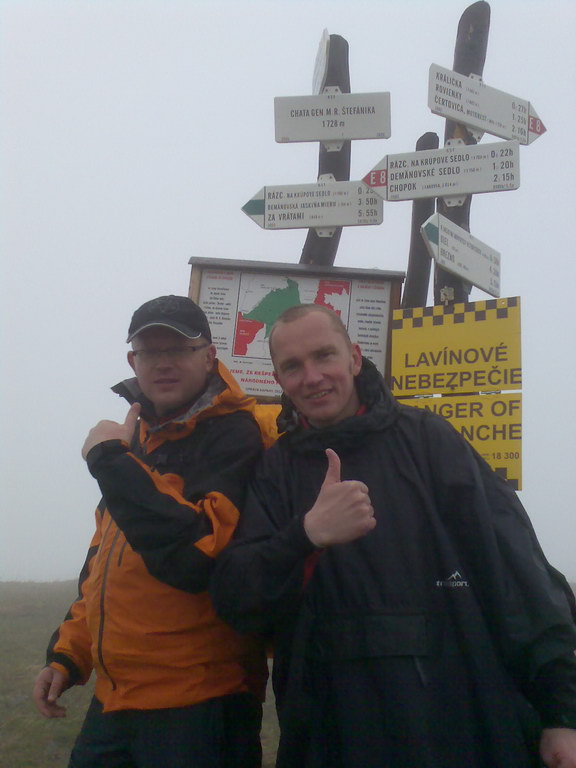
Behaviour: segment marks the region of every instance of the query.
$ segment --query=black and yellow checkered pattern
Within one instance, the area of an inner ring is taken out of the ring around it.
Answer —
[[[520,311],[520,297],[511,297],[499,299],[442,305],[395,310],[393,314],[392,329],[396,330],[458,324],[463,323],[468,319],[475,321],[481,321],[489,319],[506,319],[512,311]]]
[[[518,479],[514,478],[508,477],[508,467],[501,467],[493,466],[494,472],[508,482],[509,485],[515,490],[520,490],[520,484]]]

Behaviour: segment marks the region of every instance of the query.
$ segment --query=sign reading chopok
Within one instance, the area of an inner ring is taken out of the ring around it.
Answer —
[[[382,374],[386,373],[392,308],[398,306],[404,273],[374,270],[220,259],[191,258],[192,270],[189,295],[204,309],[211,326],[213,341],[217,349],[218,357],[234,374],[244,391],[260,398],[279,397],[280,389],[274,379],[268,348],[268,338],[274,322],[285,309],[298,304],[313,303],[324,305],[337,312],[346,326],[353,341],[359,343],[365,356],[373,361]]]
[[[445,148],[384,156],[376,166],[363,177],[364,182],[386,201],[396,201],[434,197],[450,197],[468,194],[511,190],[518,189],[520,182],[519,145],[517,141],[498,142],[479,145],[464,145],[451,139]]]
[[[522,379],[520,333],[520,298],[514,297],[445,306],[435,306],[394,311],[392,326],[391,381],[393,393],[408,404],[436,412],[448,419],[488,462],[491,466],[517,489],[521,489],[521,392]]]

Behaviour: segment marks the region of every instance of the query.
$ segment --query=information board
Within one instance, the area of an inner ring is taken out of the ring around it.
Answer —
[[[208,318],[219,359],[230,369],[246,392],[259,397],[279,397],[280,390],[273,377],[273,369],[268,350],[268,338],[274,322],[285,309],[301,303],[314,303],[326,306],[336,311],[348,329],[351,339],[360,345],[363,353],[385,375],[386,369],[391,311],[398,304],[403,273],[374,270],[356,270],[334,267],[315,267],[218,259],[214,260],[193,258],[190,296],[200,304]]]

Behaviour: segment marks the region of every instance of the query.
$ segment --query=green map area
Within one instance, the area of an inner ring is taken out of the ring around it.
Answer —
[[[253,321],[265,325],[265,337],[268,338],[273,325],[279,316],[287,309],[293,306],[301,303],[301,299],[297,282],[287,278],[287,286],[284,288],[275,289],[267,293],[261,300],[249,313],[243,314],[243,319]]]

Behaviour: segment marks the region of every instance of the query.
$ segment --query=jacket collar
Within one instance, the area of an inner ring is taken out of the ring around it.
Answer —
[[[112,391],[124,398],[131,404],[138,402],[142,405],[141,415],[142,419],[146,424],[148,433],[154,433],[176,427],[182,437],[182,427],[188,424],[196,422],[199,417],[215,416],[239,410],[247,410],[253,413],[255,400],[243,393],[233,376],[220,361],[216,359],[214,370],[210,375],[205,389],[187,408],[181,409],[159,422],[154,412],[153,406],[149,399],[144,396],[135,377],[122,381],[112,387]]]

